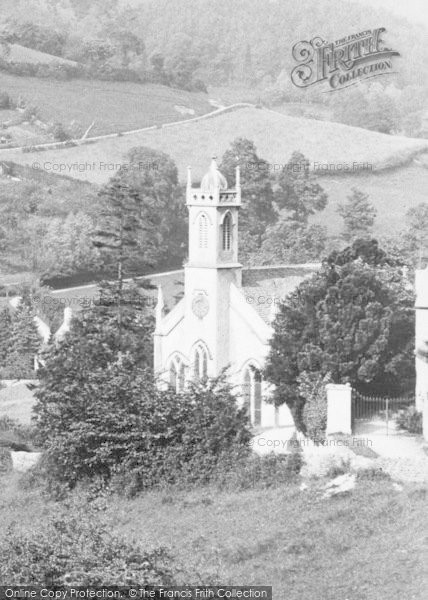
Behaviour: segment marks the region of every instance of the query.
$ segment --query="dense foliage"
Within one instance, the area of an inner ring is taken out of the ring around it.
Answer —
[[[129,541],[113,532],[113,524],[105,515],[105,508],[102,502],[85,502],[81,501],[58,506],[46,521],[26,530],[17,523],[13,523],[0,543],[0,585],[76,586],[171,585],[173,581],[170,556],[162,549],[147,552],[137,541]]]
[[[243,242],[248,238],[253,238],[257,248],[260,246],[262,236],[267,226],[275,222],[277,218],[273,202],[274,198],[269,165],[266,160],[259,157],[254,142],[244,138],[236,138],[224,154],[219,168],[226,178],[229,184],[233,187],[235,180],[235,170],[239,164],[241,173],[242,207],[240,214],[240,234]]]
[[[400,410],[396,416],[395,415],[395,420],[399,428],[407,431],[414,434],[422,434],[423,430],[423,416],[422,412],[418,411],[414,406],[410,406],[410,407]]]
[[[397,395],[413,386],[414,374],[414,329],[413,292],[409,289],[400,267],[393,264],[378,247],[375,241],[358,241],[341,253],[333,253],[318,274],[305,281],[282,303],[274,324],[274,332],[266,368],[266,376],[275,386],[275,402],[279,404],[286,402],[292,411],[298,426],[305,430],[302,413],[305,402],[299,391],[298,378],[305,371],[325,376],[329,374],[333,383],[350,383],[360,392]]]
[[[104,481],[125,475],[131,489],[138,489],[164,482],[174,482],[185,471],[200,479],[209,478],[210,473],[222,456],[235,448],[248,451],[249,434],[245,410],[239,408],[229,388],[219,380],[200,387],[191,387],[183,394],[177,394],[170,389],[162,390],[156,386],[152,371],[152,323],[144,306],[144,297],[134,288],[127,292],[127,301],[123,303],[121,331],[119,331],[114,289],[105,289],[98,304],[73,321],[71,330],[62,341],[50,347],[44,355],[45,364],[39,373],[40,385],[36,393],[38,401],[36,408],[38,441],[45,448],[49,477],[71,485],[82,479],[97,477]],[[141,297],[141,305],[137,303],[136,296]]]

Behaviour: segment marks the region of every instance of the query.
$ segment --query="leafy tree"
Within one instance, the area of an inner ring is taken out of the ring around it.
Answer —
[[[274,400],[277,405],[286,402],[293,413],[297,427],[306,430],[302,416],[305,399],[299,393],[298,378],[304,372],[329,375],[334,383],[350,383],[358,390],[365,393],[396,395],[411,388],[414,375],[414,326],[413,295],[406,284],[399,266],[392,266],[382,252],[375,252],[378,243],[361,240],[343,252],[333,254],[319,273],[306,280],[282,303],[274,325],[274,332],[266,367],[266,378],[275,385]]]
[[[251,236],[255,236],[257,247],[260,247],[263,234],[268,226],[274,223],[277,217],[273,202],[273,192],[268,162],[258,157],[255,143],[245,138],[236,138],[232,143],[230,148],[224,154],[219,168],[231,186],[234,184],[236,166],[239,165],[241,169],[241,183],[243,204],[240,213],[240,232],[247,232]]]
[[[368,199],[368,195],[355,188],[352,188],[352,194],[347,197],[347,201],[338,206],[337,211],[344,221],[345,230],[342,234],[343,239],[349,243],[358,238],[366,237],[370,237],[377,211]]]
[[[287,211],[290,215],[290,219],[302,224],[307,224],[309,217],[319,211],[324,210],[327,204],[327,195],[323,189],[318,183],[315,175],[310,169],[310,164],[308,159],[304,155],[299,152],[294,152],[284,169],[280,173],[278,179],[278,187],[275,192],[275,201],[279,208]]]
[[[304,224],[290,220],[287,215],[282,212],[277,223],[268,227],[263,237],[261,248],[255,255],[255,260],[260,264],[267,264],[296,263],[308,261],[319,261],[325,250],[326,246],[327,236],[325,227],[318,225],[310,225]]]
[[[421,203],[416,206],[409,209],[406,214],[405,219],[405,225],[399,239],[400,250],[412,265],[420,267],[428,260],[428,241],[427,237],[428,225],[428,203]]]
[[[391,95],[387,93],[381,85],[373,84],[369,85],[354,86],[349,90],[347,90],[346,98],[334,99],[334,114],[338,120],[349,125],[377,131],[382,133],[389,134],[396,132],[400,127],[401,120],[396,100]]]
[[[137,194],[140,206],[142,227],[137,238],[139,268],[149,265],[153,267],[168,264],[180,265],[185,256],[185,249],[187,245],[187,210],[185,204],[184,188],[179,184],[177,167],[171,157],[164,153],[145,147],[137,147],[130,150],[127,156],[129,168],[121,173],[121,180],[129,186],[133,193]]]

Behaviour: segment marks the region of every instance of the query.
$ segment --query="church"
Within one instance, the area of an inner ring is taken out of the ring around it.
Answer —
[[[169,311],[165,311],[165,294],[159,284],[154,341],[154,368],[159,380],[172,386],[179,392],[184,389],[187,381],[216,377],[225,369],[239,401],[246,405],[252,425],[256,427],[286,426],[294,424],[287,405],[277,407],[267,401],[270,393],[269,384],[262,379],[262,371],[269,348],[269,341],[273,334],[272,322],[280,301],[316,270],[317,265],[300,265],[244,269],[238,259],[238,221],[241,202],[240,171],[237,166],[235,188],[229,188],[214,159],[199,186],[193,187],[190,167],[187,178],[186,203],[189,213],[188,260],[184,268],[184,294]]]

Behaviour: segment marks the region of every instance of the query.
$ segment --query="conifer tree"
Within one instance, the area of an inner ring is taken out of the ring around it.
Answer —
[[[107,257],[107,265],[116,270],[117,285],[115,289],[118,322],[119,340],[121,336],[122,324],[123,287],[125,275],[125,270],[136,251],[138,231],[142,228],[141,215],[141,202],[138,192],[130,187],[119,175],[113,178],[107,186],[101,190],[100,195],[103,201],[100,218],[93,239],[94,246],[100,249]]]
[[[9,309],[6,306],[0,313],[0,367],[3,367],[8,354],[10,349],[11,339],[11,335],[12,321]]]
[[[34,319],[34,313],[31,307],[25,304],[21,304],[12,318],[10,333],[10,343],[7,356],[5,360],[5,369],[8,377],[19,378],[25,378],[32,375],[34,367],[34,358],[41,346],[41,342]]]
[[[350,243],[357,238],[370,237],[374,222],[376,217],[377,211],[368,199],[368,195],[364,193],[356,188],[352,188],[352,194],[347,197],[347,201],[338,206],[337,212],[343,219],[345,228],[342,234],[343,239],[348,243]]]
[[[274,400],[278,405],[286,402],[293,413],[297,426],[303,428],[302,415],[305,399],[299,394],[298,377],[304,372],[325,376],[329,374],[333,383],[349,383],[360,392],[367,394],[396,396],[414,389],[414,296],[408,287],[400,266],[393,264],[378,247],[376,241],[357,240],[352,246],[339,253],[332,253],[320,272],[305,281],[282,303],[274,324],[274,330],[265,373],[268,380],[275,385]]]

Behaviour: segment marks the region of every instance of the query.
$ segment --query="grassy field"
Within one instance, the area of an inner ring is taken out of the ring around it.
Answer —
[[[189,584],[273,585],[274,600],[425,600],[428,583],[426,499],[427,489],[419,485],[408,485],[398,492],[389,481],[367,481],[361,480],[351,495],[327,500],[321,498],[322,481],[311,483],[309,489],[303,492],[294,484],[273,489],[238,492],[204,489],[186,492],[165,491],[145,494],[134,499],[110,498],[108,512],[115,530],[148,548],[167,546],[181,570],[178,579]],[[4,478],[0,487],[0,538],[5,535],[9,523],[16,520],[29,529],[42,524],[52,508],[35,489],[24,491],[11,476]]]
[[[15,101],[21,94],[28,102],[38,107],[42,120],[48,122],[59,121],[66,125],[74,120],[85,129],[95,120],[91,135],[98,135],[141,128],[162,123],[181,120],[193,116],[181,113],[176,107],[185,107],[194,111],[194,117],[214,110],[205,94],[197,94],[158,85],[149,84],[145,85],[128,82],[115,82],[82,80],[58,81],[51,79],[20,77],[0,72],[0,91],[6,91]]]
[[[341,220],[336,213],[337,204],[345,199],[353,185],[367,192],[378,211],[377,230],[384,233],[401,229],[403,216],[408,208],[426,200],[426,191],[428,183],[428,169],[412,164],[411,157],[428,147],[428,141],[385,135],[340,124],[289,116],[255,108],[245,108],[204,120],[100,141],[96,143],[72,148],[27,154],[17,151],[0,151],[0,156],[24,164],[31,164],[36,160],[41,167],[52,171],[52,165],[64,164],[63,173],[100,184],[106,182],[126,159],[126,153],[132,147],[144,145],[169,153],[178,165],[180,177],[184,180],[187,165],[191,164],[194,179],[198,180],[206,171],[210,157],[214,152],[220,157],[234,138],[243,136],[255,141],[259,154],[279,169],[287,162],[294,150],[301,150],[313,163],[318,162],[321,183],[329,194],[329,207],[318,219],[328,226],[330,233],[338,234],[341,227]],[[351,165],[355,162],[370,166],[342,175],[335,166],[346,163]],[[405,165],[400,168],[375,171],[386,165]],[[331,165],[326,175],[323,164]],[[86,163],[90,166],[81,170],[77,168]]]
[[[78,64],[74,61],[62,58],[36,50],[17,44],[10,44],[9,43],[7,53],[4,47],[0,47],[0,57],[8,62],[19,63],[25,63],[54,64],[64,64],[74,66]]]
[[[268,110],[248,107],[204,120],[176,125],[101,141],[93,144],[71,148],[46,151],[37,155],[42,161],[61,163],[119,163],[125,160],[126,153],[132,147],[144,145],[170,154],[177,164],[181,178],[185,177],[187,165],[191,164],[196,180],[204,174],[212,154],[222,155],[234,138],[241,136],[253,140],[257,147],[259,155],[269,161],[273,168],[279,169],[287,163],[293,151],[300,150],[321,171],[321,165],[367,164],[376,169],[401,165],[420,152],[428,150],[428,141],[387,135],[335,123],[288,116]],[[102,184],[111,176],[111,172],[98,168],[75,172],[70,174]],[[31,164],[35,154],[24,154],[17,152],[7,152],[8,159]],[[0,158],[7,156],[3,150]],[[330,172],[337,172],[332,166]]]
[[[378,235],[388,235],[400,232],[403,228],[403,218],[409,208],[423,202],[427,202],[428,178],[428,169],[414,165],[377,173],[364,172],[355,175],[341,176],[326,176],[321,179],[320,183],[328,193],[329,201],[326,209],[317,215],[313,221],[325,225],[332,235],[337,235],[343,226],[343,221],[336,211],[338,204],[344,201],[351,191],[351,187],[356,187],[369,195],[369,199],[377,209],[377,215],[373,231]]]

